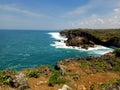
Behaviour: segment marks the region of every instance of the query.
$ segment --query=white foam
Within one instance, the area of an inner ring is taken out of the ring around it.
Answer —
[[[60,40],[64,41],[62,40],[67,40],[67,38],[63,37],[57,32],[50,32],[52,33],[47,33],[53,37],[51,38],[57,39],[55,40]]]
[[[109,52],[112,52],[114,50],[111,48],[106,47],[98,45],[97,45],[94,47],[89,47],[88,49],[84,49],[80,47],[79,47],[65,46],[67,45],[63,42],[66,40],[67,40],[67,38],[60,36],[61,35],[57,32],[51,32],[53,33],[49,33],[47,34],[52,35],[50,36],[56,40],[57,41],[55,41],[51,44],[50,45],[56,48],[60,48],[71,49],[82,51],[91,53],[92,54],[97,54],[102,55]],[[58,42],[58,40],[59,40],[59,41]]]

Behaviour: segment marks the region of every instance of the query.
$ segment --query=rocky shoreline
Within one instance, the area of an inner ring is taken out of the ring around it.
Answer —
[[[120,34],[120,30],[118,29],[115,30],[115,32],[112,30],[94,30],[78,29],[74,29],[70,30],[66,30],[60,31],[60,35],[63,36],[67,37],[68,38],[65,42],[67,46],[75,46],[87,49],[90,47],[94,47],[96,45],[101,45],[109,47],[110,46],[120,47],[120,36],[119,38]],[[108,34],[111,34],[111,36],[106,35]],[[103,37],[105,38],[100,38]],[[98,37],[97,35],[98,33]],[[93,33],[95,34],[92,34]],[[103,33],[105,34],[102,34]]]
[[[0,71],[0,90],[120,90],[120,49],[117,49],[112,52],[106,54],[102,56],[97,57],[93,56],[91,56],[84,58],[68,58],[57,62],[55,66],[54,67],[52,66],[46,65],[33,68],[26,69],[19,71],[12,70],[8,69]],[[83,48],[88,49],[89,47],[93,47],[96,45],[113,46],[120,47],[120,38],[116,34],[111,37],[107,37],[107,36],[101,39],[95,36],[88,31],[78,30],[67,30],[63,31],[62,31],[59,33],[63,36],[65,36],[69,39],[65,41],[66,45],[71,46],[75,46],[79,47],[80,46]],[[110,39],[105,39],[105,38],[109,38]],[[93,33],[95,32],[94,30]]]
[[[26,69],[19,72],[17,70],[16,72],[9,69],[2,71],[0,71],[0,90],[42,90],[120,90],[120,51],[118,55],[114,52],[111,52],[99,57],[95,57],[91,56],[86,58],[70,58],[62,60],[56,63],[55,67],[49,66],[50,65],[44,66],[42,66],[34,68]]]

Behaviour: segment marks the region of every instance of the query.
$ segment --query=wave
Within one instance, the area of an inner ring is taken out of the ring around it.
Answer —
[[[84,49],[80,47],[66,46],[67,45],[63,42],[68,39],[66,37],[62,37],[59,33],[60,32],[52,32],[47,34],[51,35],[52,38],[56,40],[51,44],[50,45],[56,48],[59,48],[70,49],[82,51],[91,53],[92,54],[96,54],[101,55],[105,54],[109,52],[111,52],[115,49],[107,47],[106,47],[99,45],[94,46],[96,47],[89,47],[88,49]]]

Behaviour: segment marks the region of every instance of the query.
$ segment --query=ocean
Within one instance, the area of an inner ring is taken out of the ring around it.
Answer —
[[[78,58],[90,56],[100,56],[106,53],[113,51],[113,50],[114,49],[101,46],[97,46],[94,48],[89,48],[88,50],[82,49],[79,47],[69,47],[64,44],[64,40],[68,39],[64,37],[61,37],[58,31],[42,30],[0,30],[0,70],[6,69],[7,68],[19,70],[27,68],[38,67],[36,66],[47,65],[55,65],[57,61],[62,60],[66,58]]]

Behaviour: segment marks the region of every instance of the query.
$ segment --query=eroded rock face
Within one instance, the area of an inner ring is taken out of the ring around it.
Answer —
[[[63,36],[67,35],[65,36],[69,39],[65,41],[66,45],[69,46],[75,46],[83,48],[88,49],[88,47],[94,47],[95,44],[99,44],[102,43],[100,40],[89,34],[88,33],[77,30],[70,30],[70,31],[63,33],[65,32],[61,32],[59,33]]]
[[[103,41],[94,36],[93,36],[90,34],[86,32],[78,30],[69,30],[67,31],[68,30],[62,32],[61,30],[60,34],[63,36],[66,36],[68,38],[65,42],[67,46],[73,46],[74,47],[75,46],[83,48],[88,49],[88,47],[94,47],[96,45],[111,46],[113,46],[120,47],[120,38],[114,37],[109,40],[105,41]]]
[[[106,44],[118,47],[120,47],[120,38],[114,37],[112,38],[106,42],[108,43]]]

